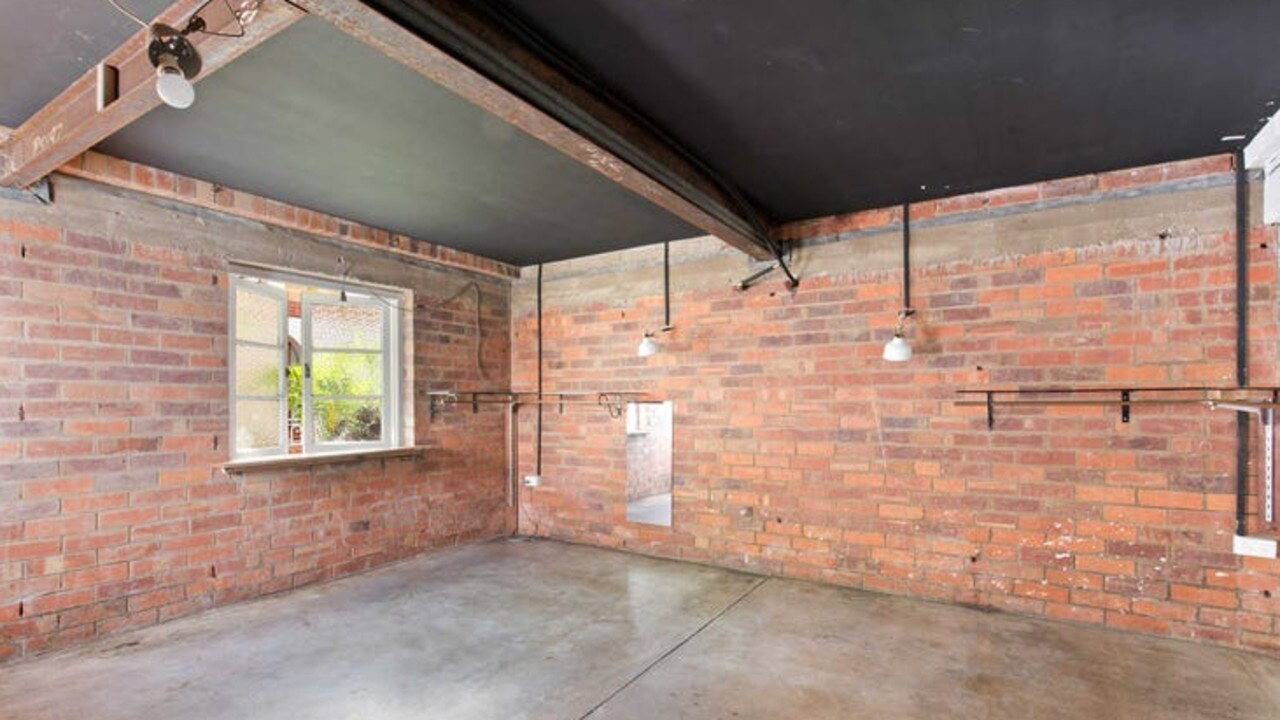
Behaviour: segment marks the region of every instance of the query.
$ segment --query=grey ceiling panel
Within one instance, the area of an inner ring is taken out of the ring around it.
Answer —
[[[0,125],[16,127],[55,97],[78,77],[95,65],[139,29],[137,25],[119,13],[104,0],[0,0]],[[172,0],[118,0],[122,5],[144,20],[150,20],[171,4]]]
[[[701,232],[317,19],[307,18],[197,85],[197,102],[185,112],[161,107],[100,144],[103,152],[417,237],[424,240],[521,265],[694,236]]]

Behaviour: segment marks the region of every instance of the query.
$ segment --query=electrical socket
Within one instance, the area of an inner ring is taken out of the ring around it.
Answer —
[[[1273,559],[1277,558],[1277,541],[1272,539],[1248,536],[1234,535],[1233,540],[1233,550],[1236,555],[1240,555]]]
[[[524,487],[538,487],[541,483],[541,475],[525,475],[523,481]]]

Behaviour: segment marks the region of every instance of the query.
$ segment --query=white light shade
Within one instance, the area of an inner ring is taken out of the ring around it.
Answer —
[[[910,360],[913,355],[913,350],[909,342],[903,337],[899,335],[895,335],[884,347],[883,354],[883,359],[892,362],[905,362]]]
[[[181,71],[176,68],[161,66],[157,71],[156,92],[165,104],[178,109],[188,109],[193,103],[195,98],[194,85],[183,76]]]
[[[637,354],[640,357],[648,357],[656,354],[659,350],[658,344],[651,335],[646,334],[638,345]]]

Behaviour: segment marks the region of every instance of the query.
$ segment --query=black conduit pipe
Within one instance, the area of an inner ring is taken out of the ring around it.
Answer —
[[[1239,387],[1246,387],[1248,383],[1248,297],[1249,293],[1248,274],[1249,189],[1243,149],[1238,149],[1235,154],[1236,248],[1236,382]],[[1247,535],[1247,523],[1249,471],[1249,413],[1238,412],[1236,416],[1237,445],[1236,463],[1236,535]]]
[[[537,311],[537,396],[541,401],[543,392],[543,264],[539,263],[537,277],[537,297],[536,301]],[[543,417],[543,405],[540,401],[537,405],[537,425],[535,451],[535,474],[540,477],[542,473]]]
[[[662,329],[664,332],[672,330],[671,323],[670,296],[670,251],[669,242],[664,242],[663,246],[664,252],[664,324]]]
[[[911,312],[910,279],[910,202],[903,204],[902,212],[903,216],[903,265],[903,305],[904,311]]]

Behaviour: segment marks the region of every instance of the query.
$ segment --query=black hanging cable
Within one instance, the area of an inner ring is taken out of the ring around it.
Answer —
[[[910,202],[905,202],[902,207],[902,250],[903,256],[902,301],[903,305],[898,315],[898,321],[895,336],[900,337],[904,336],[906,320],[916,314],[911,305],[910,282],[911,273],[910,266],[910,239],[911,235],[910,216]]]
[[[543,265],[539,262],[537,277],[537,387],[537,396],[539,401],[537,405],[537,426],[535,450],[535,474],[540,477],[542,473],[543,414],[543,405],[541,401],[543,393]]]
[[[775,241],[770,240],[770,247],[773,253],[778,267],[780,267],[786,275],[788,279],[788,287],[795,288],[799,286],[800,282],[798,278],[793,274],[789,266],[781,245]]]
[[[1235,154],[1236,224],[1236,283],[1237,287],[1236,300],[1236,382],[1239,387],[1248,386],[1248,357],[1247,352],[1248,308],[1248,209],[1249,194],[1247,171],[1245,167],[1243,150],[1238,150]]]
[[[664,320],[663,331],[667,331],[671,330],[670,289],[670,246],[669,242],[664,242]]]
[[[903,308],[905,313],[910,314],[914,312],[911,308],[910,281],[910,202],[903,203],[903,241],[902,245],[903,253]]]
[[[1248,242],[1249,220],[1248,212],[1249,192],[1247,172],[1243,149],[1238,149],[1235,154],[1236,226],[1235,250],[1236,256],[1236,382],[1239,387],[1246,387],[1249,381],[1248,374]],[[1239,411],[1236,415],[1237,423],[1236,483],[1236,535],[1247,535],[1249,441],[1249,413]]]

